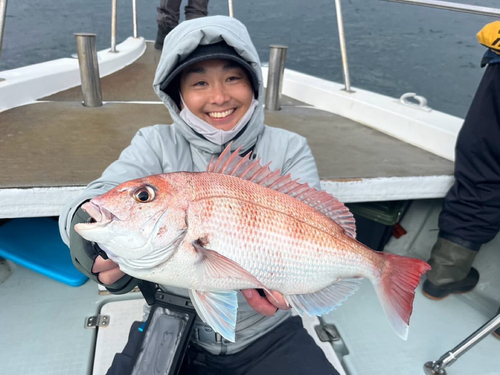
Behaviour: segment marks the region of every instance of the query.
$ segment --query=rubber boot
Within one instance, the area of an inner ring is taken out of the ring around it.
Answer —
[[[439,237],[432,250],[430,258],[428,262],[432,269],[427,274],[427,279],[423,285],[423,292],[426,297],[433,299],[442,299],[453,293],[465,293],[470,291],[477,285],[479,278],[477,270],[471,267],[477,252],[442,238]]]
[[[164,40],[167,35],[173,30],[173,28],[165,27],[158,26],[158,28],[156,40],[154,45],[155,49],[160,50],[164,49],[163,48]]]
[[[500,339],[500,327],[496,329],[493,333],[493,335],[499,339]],[[497,315],[500,314],[500,307],[497,313]]]

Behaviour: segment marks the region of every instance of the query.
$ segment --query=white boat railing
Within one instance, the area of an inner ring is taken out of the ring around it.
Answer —
[[[384,0],[387,1],[429,7],[441,9],[445,10],[449,10],[472,14],[489,16],[498,17],[500,16],[500,9],[495,8],[463,4],[437,0]]]
[[[500,9],[487,7],[470,5],[450,2],[446,1],[430,0],[384,0],[386,1],[414,5],[436,8],[445,10],[449,10],[480,15],[490,16],[499,18],[500,14]],[[341,5],[341,0],[335,0],[335,4],[337,17],[337,21],[339,32],[339,38],[342,60],[344,83],[344,88],[346,92],[352,92],[350,88],[349,68],[348,64],[346,46]]]
[[[111,3],[112,7],[111,26],[111,47],[110,52],[117,53],[116,47],[117,23],[117,0],[112,0]],[[3,42],[6,14],[7,6],[7,0],[0,0],[0,59],[1,55]],[[137,6],[136,1],[138,0],[132,0],[132,8],[133,12],[132,16],[133,26],[133,37],[138,38]],[[232,4],[231,0],[230,0],[231,10],[232,8]],[[0,81],[3,81],[2,77]]]
[[[112,53],[116,53],[116,37],[117,31],[116,33],[117,27],[117,0],[112,0],[111,2],[112,6],[111,17],[111,47],[110,52]]]
[[[132,0],[133,16],[133,36],[134,38],[138,38],[138,30],[137,11],[137,2],[136,0]]]
[[[347,53],[344,30],[342,13],[341,6],[341,0],[335,0],[336,13],[337,17],[337,22],[339,34],[339,38],[341,54],[342,58],[343,74],[345,86],[345,92],[352,92],[350,88],[349,66],[348,65]]]
[[[0,0],[0,59],[1,57],[3,39],[5,24],[6,14],[7,4],[7,0]],[[0,82],[4,79],[0,78]]]
[[[500,17],[500,9],[487,7],[463,4],[437,0],[384,0],[391,2],[429,7],[487,16]],[[339,31],[339,39],[342,58],[345,91],[351,92],[350,85],[349,68],[348,63],[341,5],[341,0],[335,0],[335,4],[337,16],[337,23]],[[110,52],[116,53],[117,5],[117,0],[112,0],[111,38],[111,48]],[[1,56],[7,5],[7,0],[0,0],[0,58]],[[138,38],[137,9],[136,0],[132,0],[133,14],[133,37]],[[234,17],[233,0],[228,0],[229,16]]]
[[[116,50],[117,20],[117,0],[111,0],[112,9],[111,16],[111,47],[110,52],[115,53],[120,52]],[[133,37],[138,39],[138,32],[137,9],[137,5],[136,0],[132,0],[132,10],[133,32]]]

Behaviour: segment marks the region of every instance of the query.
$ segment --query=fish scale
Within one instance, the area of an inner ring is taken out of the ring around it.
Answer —
[[[221,254],[238,263],[269,288],[285,293],[310,293],[323,288],[339,277],[353,274],[353,269],[361,277],[365,271],[357,261],[356,252],[366,252],[365,257],[369,257],[372,251],[361,248],[354,248],[345,240],[336,240],[335,236],[343,231],[339,225],[305,204],[286,195],[261,187],[236,177],[217,174],[189,174],[190,184],[196,187],[193,200],[187,213],[189,223],[191,215],[201,219],[200,225],[191,225],[189,230],[203,237],[203,233],[210,233],[206,248],[215,249]],[[277,275],[272,268],[281,270]]]

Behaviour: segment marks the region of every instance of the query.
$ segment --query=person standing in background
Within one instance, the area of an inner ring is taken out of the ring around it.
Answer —
[[[492,240],[500,230],[500,54],[500,20],[486,25],[477,35],[478,42],[488,48],[481,61],[481,67],[487,66],[457,139],[455,167],[455,182],[445,198],[443,208],[439,218],[439,236],[431,252],[431,256],[428,262],[432,268],[427,274],[427,278],[423,286],[423,292],[426,297],[439,300],[451,294],[470,292],[479,282],[479,272],[472,266],[475,258],[482,245]],[[500,339],[500,327],[493,333]]]
[[[155,45],[156,50],[162,50],[165,37],[179,24],[180,8],[182,0],[160,0],[160,5],[157,9],[158,13],[157,21],[158,25],[158,30]],[[203,17],[208,15],[208,0],[188,0],[188,3],[185,8],[185,16],[187,20]]]

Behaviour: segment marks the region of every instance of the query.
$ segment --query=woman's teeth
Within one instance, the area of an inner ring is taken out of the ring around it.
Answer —
[[[209,112],[208,115],[213,118],[223,118],[228,116],[232,114],[233,113],[235,109],[229,109],[229,110],[221,112]]]

